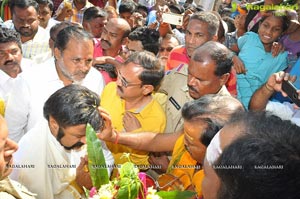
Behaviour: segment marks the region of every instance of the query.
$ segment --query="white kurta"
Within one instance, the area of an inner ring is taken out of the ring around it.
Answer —
[[[300,109],[295,109],[294,107],[295,105],[288,102],[281,103],[277,102],[269,101],[266,107],[266,110],[279,117],[284,120],[290,120],[290,121],[298,126],[300,126]]]
[[[69,183],[74,180],[76,176],[76,168],[79,164],[78,157],[79,153],[85,155],[86,151],[84,147],[80,152],[70,151],[65,150],[52,134],[50,131],[47,121],[45,119],[37,125],[30,131],[23,136],[19,143],[19,149],[14,155],[14,167],[25,167],[23,168],[14,168],[10,177],[24,185],[33,192],[38,194],[37,199],[69,199],[80,198],[79,194]],[[112,156],[106,145],[102,142],[103,151],[107,166],[108,165],[113,165],[114,161]]]
[[[32,128],[33,128],[39,119],[43,118],[43,107],[45,102],[50,96],[52,94],[64,86],[63,82],[59,78],[55,66],[53,58],[40,65],[41,66],[36,66],[31,70],[26,71],[19,75],[16,80],[14,87],[11,91],[11,95],[6,108],[5,114],[5,118],[7,122],[9,131],[9,137],[15,141],[18,142],[24,134]],[[86,76],[82,83],[82,85],[97,93],[100,97],[105,84],[102,76],[97,70],[92,67],[88,74]]]

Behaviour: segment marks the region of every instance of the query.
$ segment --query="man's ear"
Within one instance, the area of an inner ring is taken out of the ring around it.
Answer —
[[[143,85],[143,92],[142,92],[144,96],[151,94],[153,92],[154,88],[152,85]]]
[[[56,60],[60,58],[61,57],[61,53],[59,49],[58,48],[54,48],[54,56]]]
[[[59,129],[59,125],[54,118],[50,115],[49,117],[49,121],[48,124],[51,132],[55,137],[57,134]]]
[[[129,37],[124,37],[122,40],[122,45],[127,45],[129,39],[127,38]]]
[[[227,82],[230,76],[230,73],[226,73],[221,76],[220,77],[220,83],[221,85],[225,85]]]
[[[213,38],[210,40],[215,41],[217,42],[218,41],[218,37],[219,36],[215,35],[211,37]]]

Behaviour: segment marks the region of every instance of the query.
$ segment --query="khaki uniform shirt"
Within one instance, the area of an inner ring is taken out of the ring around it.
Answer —
[[[162,104],[165,109],[167,120],[166,128],[165,133],[171,133],[179,131],[183,129],[183,121],[181,113],[181,109],[185,103],[194,100],[189,94],[187,84],[188,68],[188,64],[181,64],[176,68],[171,71],[166,75],[162,84],[159,90],[160,93],[164,93],[167,97],[165,98],[165,102],[162,102],[162,100],[157,100]],[[230,94],[224,85],[217,94],[224,95],[230,95]],[[159,98],[161,99],[161,95]]]
[[[0,181],[0,198],[3,199],[35,199],[36,194],[31,193],[28,189],[19,183],[10,179],[8,177]]]

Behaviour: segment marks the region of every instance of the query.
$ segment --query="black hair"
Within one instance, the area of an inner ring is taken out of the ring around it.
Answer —
[[[299,137],[300,127],[287,120],[283,120],[267,112],[246,112],[242,114],[233,115],[233,120],[228,125],[239,125],[244,133],[223,150],[222,154],[214,165],[213,168],[224,168],[224,165],[239,166],[240,169],[214,169],[221,181],[218,193],[218,199],[250,199],[254,198],[267,199],[274,199],[272,198],[282,199],[286,198],[293,199],[298,199],[300,196],[300,144],[300,135]]]
[[[86,87],[74,84],[61,88],[51,95],[45,103],[43,109],[44,113],[44,117],[49,121],[49,117],[52,116],[59,125],[61,127],[65,128],[71,126],[90,123],[95,131],[101,130],[103,124],[103,120],[98,111],[97,108],[100,104],[99,95],[88,89]]]
[[[78,26],[70,26],[61,30],[57,35],[55,42],[54,47],[59,49],[61,52],[64,51],[68,43],[71,39],[75,39],[78,42],[84,40],[92,40],[93,38],[90,33],[87,32],[82,28]]]
[[[227,73],[230,73],[233,64],[232,60],[233,54],[228,48],[218,42],[212,41],[208,41],[201,46],[196,49],[192,57],[193,60],[198,62],[202,61],[202,57],[203,51],[208,52],[212,60],[216,62],[216,68],[215,72],[214,72],[216,76],[221,76]]]
[[[134,1],[125,1],[127,2],[122,2],[119,7],[119,14],[127,12],[131,13],[131,14],[136,11],[137,5]]]
[[[52,0],[36,0],[38,4],[47,5],[49,7],[50,11],[54,11],[54,4]]]
[[[127,60],[124,62],[124,66],[125,65],[131,62],[132,62],[139,65],[144,68],[144,69],[139,76],[139,78],[142,82],[143,85],[151,85],[154,87],[154,91],[156,91],[159,87],[162,80],[164,76],[164,69],[161,65],[159,61],[152,53],[145,51],[143,52],[135,52],[129,56]]]
[[[140,9],[146,12],[148,16],[149,11],[147,7],[141,4],[138,4],[137,6],[137,10],[141,10]]]
[[[168,6],[172,13],[180,14],[184,13],[185,10],[184,7],[178,4],[172,4]]]
[[[10,0],[9,3],[10,10],[13,15],[14,13],[14,8],[16,7],[24,9],[30,7],[30,6],[34,7],[34,8],[38,14],[39,4],[38,5],[37,1],[33,0]]]
[[[214,37],[212,36],[217,35],[220,23],[220,22],[217,16],[211,12],[207,11],[200,11],[195,13],[191,16],[190,21],[194,19],[194,20],[198,20],[202,22],[207,23],[208,27],[208,31],[211,37]]]
[[[182,116],[185,121],[193,122],[196,121],[196,122],[200,120],[206,122],[207,126],[205,130],[199,138],[200,142],[206,146],[208,146],[215,134],[224,126],[226,122],[228,122],[231,116],[232,115],[237,112],[243,112],[244,110],[240,102],[236,99],[230,96],[226,96],[215,94],[208,94],[198,99],[185,103],[182,109]]]
[[[128,35],[128,38],[133,41],[141,41],[142,44],[144,49],[155,54],[155,56],[158,52],[159,48],[159,36],[160,36],[158,31],[154,29],[149,28],[146,26],[142,27],[139,27],[137,28]]]
[[[0,26],[0,43],[16,42],[15,43],[17,44],[21,51],[22,51],[22,45],[20,35],[19,33],[12,29],[10,29],[3,27]]]
[[[85,10],[83,16],[83,22],[88,21],[90,21],[96,18],[101,17],[105,17],[105,19],[108,15],[105,10],[104,10],[97,6],[93,6],[95,7],[91,7]]]
[[[290,22],[290,20],[289,15],[287,11],[277,10],[273,11],[267,11],[268,15],[264,16],[260,21],[260,24],[264,22],[263,21],[271,15],[272,16],[274,16],[280,19],[281,19],[282,23],[282,32],[286,31],[288,29]]]

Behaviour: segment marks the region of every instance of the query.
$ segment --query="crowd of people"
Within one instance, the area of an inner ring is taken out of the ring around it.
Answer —
[[[117,167],[129,160],[136,165],[151,178],[156,181],[156,188],[162,190],[190,190],[195,192],[194,198],[203,199],[300,198],[300,111],[296,104],[300,99],[300,31],[299,2],[278,0],[253,1],[221,0],[209,1],[141,0],[8,0],[11,17],[0,20],[0,198],[37,199],[78,199],[84,197],[84,188],[89,189],[93,186],[87,164],[86,125],[90,123],[101,143],[107,171],[111,179],[119,175]],[[287,81],[294,85],[294,89],[284,90],[282,86]],[[166,14],[170,14],[180,21],[166,22]],[[124,153],[128,153],[128,159],[121,158]]]

